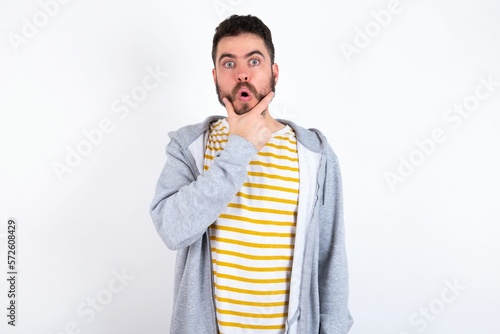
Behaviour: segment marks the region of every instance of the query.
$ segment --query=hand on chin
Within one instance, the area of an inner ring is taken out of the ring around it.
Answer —
[[[254,98],[253,98],[247,102],[243,102],[238,99],[233,103],[235,110],[236,114],[241,115],[245,114],[257,105],[259,101],[258,101]]]

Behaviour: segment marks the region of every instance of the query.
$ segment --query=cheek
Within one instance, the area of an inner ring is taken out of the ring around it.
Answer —
[[[217,82],[221,90],[228,90],[229,86],[230,88],[229,80],[223,76],[219,76],[217,79]]]
[[[270,88],[270,84],[274,79],[271,74],[267,75],[264,75],[259,78],[258,83],[256,83],[258,89],[262,91],[268,90]]]

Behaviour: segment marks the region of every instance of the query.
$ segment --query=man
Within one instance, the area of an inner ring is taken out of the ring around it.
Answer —
[[[178,251],[175,272],[174,303],[171,332],[176,334],[227,333],[329,333],[347,333],[353,323],[348,310],[348,281],[342,212],[341,181],[337,158],[323,135],[318,130],[307,130],[289,121],[273,119],[268,110],[279,74],[278,67],[274,60],[274,50],[270,29],[257,17],[233,15],[219,24],[214,35],[212,54],[214,65],[212,73],[219,100],[227,112],[227,117],[213,116],[201,123],[184,127],[170,134],[166,164],[158,181],[155,197],[151,205],[151,215],[158,233],[169,248]]]

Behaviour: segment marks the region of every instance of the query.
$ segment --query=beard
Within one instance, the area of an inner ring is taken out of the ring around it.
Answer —
[[[255,98],[260,102],[267,94],[271,91],[275,92],[275,80],[272,75],[269,80],[268,87],[264,88],[266,93],[259,93],[255,87],[251,84],[247,82],[240,82],[233,88],[231,92],[222,92],[219,86],[218,81],[216,83],[216,90],[219,101],[221,105],[225,107],[225,106],[221,98],[226,97],[233,104],[234,110],[237,115],[242,115],[246,113],[251,110],[254,106],[244,102],[240,108],[236,108],[233,103],[237,98],[238,93],[241,87],[247,87]]]

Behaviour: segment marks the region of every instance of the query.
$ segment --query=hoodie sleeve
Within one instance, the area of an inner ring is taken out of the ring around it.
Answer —
[[[216,158],[208,171],[201,176],[197,170],[194,159],[188,149],[181,146],[174,135],[167,147],[167,160],[157,183],[155,196],[150,207],[150,213],[157,231],[167,247],[173,250],[179,249],[189,246],[201,237],[209,226],[213,223],[239,190],[246,179],[247,173],[247,166],[252,158],[257,152],[253,145],[243,138],[236,135],[230,135],[225,147],[218,158]]]
[[[328,145],[326,172],[323,193],[324,195],[320,209],[320,228],[318,281],[320,301],[320,334],[347,334],[353,323],[348,307],[348,274],[343,217],[342,184],[340,170],[337,158],[332,149]]]

